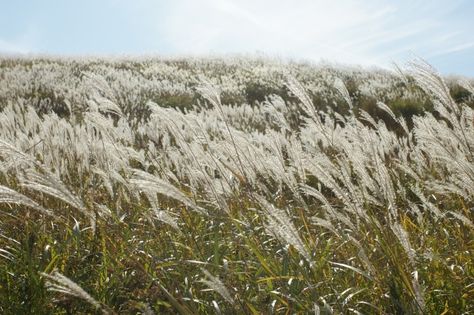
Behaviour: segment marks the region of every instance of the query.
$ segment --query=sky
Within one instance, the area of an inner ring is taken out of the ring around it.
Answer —
[[[7,54],[98,55],[159,55],[164,56],[215,55],[264,55],[277,58],[317,62],[321,61],[355,65],[390,67],[395,62],[402,65],[407,61],[417,57],[423,58],[444,74],[456,74],[474,77],[474,0],[468,0],[390,0],[195,0],[4,0],[0,0],[0,53]]]

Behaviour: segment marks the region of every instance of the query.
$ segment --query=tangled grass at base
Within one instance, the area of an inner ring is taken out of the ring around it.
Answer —
[[[474,110],[474,83],[466,79],[442,78],[424,61],[414,61],[398,72],[279,62],[261,59],[161,59],[123,60],[22,59],[4,58],[0,63],[0,314],[306,314],[474,314]]]

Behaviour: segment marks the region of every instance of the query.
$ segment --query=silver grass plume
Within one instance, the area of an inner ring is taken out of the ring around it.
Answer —
[[[462,214],[459,213],[454,211],[448,211],[447,213],[451,214],[452,216],[460,221],[467,226],[473,230],[474,230],[474,223],[468,218]]]
[[[467,90],[474,96],[474,88],[473,84],[466,79],[462,79],[458,81],[458,84],[462,86],[463,88]]]
[[[324,227],[331,229],[335,229],[333,222],[338,222],[342,223],[351,230],[355,230],[356,228],[349,217],[344,213],[335,209],[321,192],[315,188],[302,183],[300,188],[302,192],[307,195],[311,196],[315,198],[321,202],[323,207],[326,211],[326,215],[328,218],[327,222],[332,226],[327,225],[317,217],[313,218],[314,222],[318,222],[317,225],[322,222]]]
[[[102,305],[77,284],[67,277],[57,271],[53,271],[51,274],[41,273],[41,275],[47,279],[46,286],[48,290],[79,298],[87,302],[93,306],[97,309],[101,309],[105,315],[109,313],[104,309],[103,309]]]
[[[33,200],[26,196],[16,191],[4,186],[0,185],[0,203],[16,204],[28,207],[50,216],[54,216],[51,211],[46,209]]]
[[[413,273],[412,284],[415,295],[416,302],[422,311],[424,310],[426,306],[423,292],[420,284],[418,280],[418,273],[416,269],[416,252],[411,245],[407,231],[403,227],[400,223],[396,222],[391,222],[390,227],[395,235],[398,239],[408,257],[411,267],[415,270]]]
[[[164,210],[160,208],[158,199],[156,195],[157,194],[151,193],[153,194],[147,194],[147,196],[151,205],[152,216],[151,219],[154,220],[152,219],[159,221],[168,225],[175,229],[177,231],[181,231],[178,225],[178,218],[169,211]]]
[[[229,291],[219,278],[214,276],[211,274],[206,270],[202,268],[201,269],[202,272],[205,276],[205,278],[201,279],[201,282],[208,286],[209,288],[219,294],[226,301],[231,304],[235,304],[235,301]]]
[[[346,86],[343,81],[339,78],[336,78],[333,85],[335,85],[334,86],[344,99],[348,105],[351,110],[353,109],[353,104],[349,93]]]
[[[405,120],[402,118],[397,118],[396,116],[390,108],[389,106],[382,102],[377,102],[377,107],[386,112],[392,119],[394,121],[400,124],[406,134],[409,134],[408,126],[406,124]]]
[[[6,171],[14,166],[24,165],[29,166],[33,166],[37,163],[35,159],[30,155],[21,151],[14,146],[8,142],[0,139],[0,156],[3,157],[4,161],[0,163],[0,165],[2,164],[3,171]]]
[[[310,118],[309,122],[308,119],[305,124],[309,126],[314,125],[324,137],[328,145],[333,143],[332,138],[329,131],[332,131],[333,127],[332,125],[329,129],[327,125],[324,124],[320,116],[325,114],[317,111],[311,99],[302,84],[295,78],[291,76],[287,77],[286,85],[291,92],[300,100],[302,109]],[[326,119],[328,124],[330,119]]]
[[[297,79],[292,76],[288,76],[286,84],[288,88],[301,102],[303,106],[303,110],[315,121],[320,121],[318,114],[310,98],[306,92],[304,87],[302,85]]]
[[[207,211],[197,205],[179,189],[169,183],[158,177],[149,173],[139,170],[135,170],[132,176],[131,183],[136,186],[147,194],[147,196],[151,196],[158,193],[178,201],[192,209],[197,212],[201,214],[207,214]]]
[[[446,106],[455,113],[459,113],[459,108],[450,95],[449,88],[435,68],[422,59],[416,59],[408,63],[409,68],[411,71],[411,73],[418,84],[428,95],[432,95],[438,100],[445,106]]]
[[[178,225],[178,221],[176,217],[171,215],[168,211],[157,209],[159,208],[153,208],[154,216],[155,219],[168,225],[172,227],[177,231],[181,231]]]
[[[86,86],[94,92],[94,94],[98,94],[110,100],[115,101],[116,97],[116,94],[104,77],[96,73],[90,72],[82,72],[83,77],[85,80]]]
[[[93,111],[98,111],[105,114],[109,113],[122,117],[123,115],[122,111],[118,105],[114,102],[107,98],[99,96],[95,96],[93,100],[89,102],[90,110]]]
[[[254,196],[264,211],[266,218],[266,223],[265,228],[279,240],[284,244],[291,245],[296,249],[298,253],[306,259],[308,263],[312,264],[312,260],[311,257],[298,233],[296,228],[284,210],[276,208],[262,197],[257,195]]]
[[[49,172],[44,170],[44,173],[40,173],[32,169],[28,169],[25,173],[21,175],[20,180],[21,186],[35,191],[40,192],[60,200],[77,209],[90,218],[94,220],[94,214],[86,208],[82,200],[69,190],[65,184],[56,176]]]

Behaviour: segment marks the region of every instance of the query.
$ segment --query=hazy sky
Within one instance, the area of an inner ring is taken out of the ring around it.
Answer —
[[[474,76],[474,0],[431,1],[411,0],[366,0],[362,1],[352,0],[260,0],[100,0],[0,0],[0,52],[40,53],[77,55],[126,54],[196,55],[238,53],[261,53],[274,57],[286,57],[318,61],[322,59],[341,63],[388,66],[393,61],[402,63],[416,56],[423,57],[444,74],[454,73]]]

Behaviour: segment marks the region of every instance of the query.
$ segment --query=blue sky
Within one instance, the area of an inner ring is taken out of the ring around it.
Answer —
[[[0,52],[65,55],[92,55],[153,54],[168,55],[245,54],[262,53],[270,56],[318,61],[323,60],[351,64],[389,66],[394,61],[402,64],[415,56],[424,58],[444,74],[460,74],[474,77],[474,0],[431,1],[409,0],[340,0],[336,1],[322,0],[176,0],[75,0],[0,0]]]

